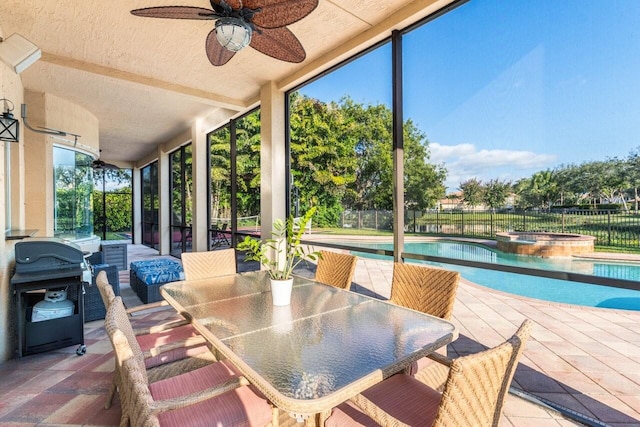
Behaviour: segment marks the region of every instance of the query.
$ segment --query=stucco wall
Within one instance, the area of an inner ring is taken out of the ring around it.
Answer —
[[[53,175],[53,145],[74,147],[82,150],[97,157],[99,152],[99,126],[97,118],[92,114],[84,109],[68,101],[54,95],[26,91],[25,100],[28,107],[27,119],[31,127],[40,126],[63,131],[70,134],[66,136],[52,136],[25,130],[25,180],[26,184],[25,193],[25,216],[26,228],[38,230],[37,236],[52,236],[54,231],[54,219],[53,214],[54,192],[52,179]],[[71,134],[81,135],[77,142]]]
[[[62,146],[73,146],[97,157],[99,152],[99,124],[97,118],[86,110],[62,98],[49,94],[25,92],[20,76],[4,64],[0,62],[0,98],[7,98],[15,104],[14,115],[20,122],[20,143],[0,142],[0,225],[4,231],[10,224],[13,229],[39,229],[37,236],[53,236],[53,171],[52,148],[54,144]],[[16,347],[16,318],[14,297],[9,283],[14,262],[14,241],[6,241],[4,233],[0,233],[0,325],[0,362],[15,357]],[[28,105],[28,123],[34,127],[49,127],[81,135],[77,142],[70,136],[60,138],[33,132],[25,128],[20,112],[22,102]],[[7,176],[10,176],[11,194],[11,219],[7,221],[5,210],[6,198],[5,185]],[[10,144],[10,171],[5,168],[5,144]],[[0,27],[0,36],[4,35]]]
[[[21,195],[21,191],[14,186],[23,180],[24,175],[19,162],[23,153],[22,142],[18,143],[0,142],[0,222],[1,230],[5,230],[9,224],[14,228],[22,227],[20,212],[25,212],[22,208],[24,199]],[[15,353],[15,315],[12,295],[9,283],[12,267],[14,260],[13,242],[5,240],[4,232],[0,234],[0,361],[12,358]],[[20,106],[23,101],[23,88],[20,77],[4,64],[0,62],[0,98],[8,98],[14,105],[13,113],[15,118],[20,118]],[[7,195],[5,189],[6,182],[10,175],[12,213],[14,213],[10,219],[6,218],[5,208]],[[9,170],[5,169],[5,148],[9,143],[11,166]],[[0,102],[0,112],[4,112],[4,103]],[[24,138],[21,125],[21,141]],[[0,37],[4,35],[0,26]]]

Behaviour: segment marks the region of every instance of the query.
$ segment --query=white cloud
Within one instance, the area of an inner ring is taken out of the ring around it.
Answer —
[[[491,150],[483,149],[479,150],[472,144],[467,143],[450,146],[433,143],[429,144],[431,154],[430,159],[431,163],[444,164],[448,171],[448,176],[445,184],[450,192],[458,189],[460,183],[471,178],[475,178],[484,182],[494,179],[505,181],[513,181],[530,175],[537,171],[550,168],[556,161],[556,155],[540,154],[529,151],[507,150]]]

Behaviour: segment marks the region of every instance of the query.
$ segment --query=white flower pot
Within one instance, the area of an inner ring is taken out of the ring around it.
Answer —
[[[285,306],[290,304],[293,280],[293,278],[290,279],[280,280],[271,279],[271,285],[272,297],[273,305],[280,306]]]

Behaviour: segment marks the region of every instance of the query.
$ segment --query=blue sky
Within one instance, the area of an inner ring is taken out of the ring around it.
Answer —
[[[640,145],[640,0],[472,0],[453,11],[406,35],[403,40],[404,64],[404,119],[412,119],[425,134],[430,143],[431,161],[444,164],[450,173],[446,183],[449,191],[455,191],[461,182],[470,178],[514,181],[540,170],[551,169],[561,164],[580,163],[612,157],[623,158]],[[346,95],[364,104],[391,103],[390,45],[388,44],[331,74],[301,89],[302,93],[326,101],[337,100]]]

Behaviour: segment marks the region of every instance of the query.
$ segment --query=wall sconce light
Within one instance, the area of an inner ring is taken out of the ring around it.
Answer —
[[[15,33],[5,39],[0,37],[0,60],[13,69],[15,73],[19,74],[35,62],[41,57],[41,49],[21,35]]]
[[[0,99],[0,101],[4,101],[4,107],[5,111],[0,115],[0,141],[15,142],[19,142],[19,121],[12,116],[14,115],[10,112],[14,110],[14,104],[7,99]],[[11,104],[11,108],[7,105],[10,103]]]

